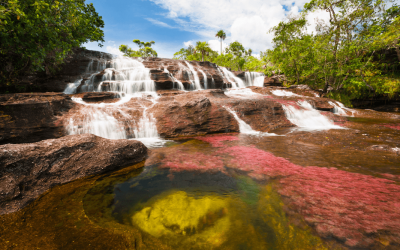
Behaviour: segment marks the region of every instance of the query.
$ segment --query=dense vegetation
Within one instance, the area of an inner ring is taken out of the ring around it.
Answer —
[[[148,42],[143,42],[137,39],[134,39],[133,42],[134,43],[138,45],[139,49],[140,50],[134,50],[128,46],[126,45],[120,45],[119,49],[123,54],[124,52],[124,56],[133,57],[156,57],[158,56],[157,52],[153,49],[152,50],[151,46],[156,43],[154,41]]]
[[[304,6],[303,11],[297,16],[290,16],[269,31],[274,34],[273,49],[261,52],[259,57],[253,57],[251,49],[246,50],[240,43],[236,41],[230,44],[225,50],[225,54],[221,54],[208,48],[206,54],[200,53],[199,41],[195,47],[191,46],[174,54],[174,59],[199,60],[206,60],[236,70],[263,71],[266,75],[279,74],[284,74],[287,80],[286,84],[306,84],[315,89],[321,89],[332,97],[348,104],[350,99],[365,98],[370,96],[379,95],[392,98],[400,93],[400,8],[390,0],[347,0],[343,1],[331,0],[312,0]],[[307,20],[308,15],[316,11],[329,13],[330,18],[327,23],[320,20]],[[216,36],[221,39],[225,39],[225,34],[221,29]],[[316,31],[310,31],[311,22],[316,22]]]
[[[290,17],[272,29],[274,36],[274,49],[267,51],[267,58],[278,69],[285,74],[289,82],[299,84],[304,83],[316,88],[322,88],[324,92],[331,90],[331,96],[348,103],[349,99],[361,98],[378,94],[390,98],[400,91],[400,78],[399,74],[400,58],[399,44],[400,32],[400,8],[396,5],[386,9],[386,4],[392,1],[374,0],[349,0],[343,1],[321,0],[313,0],[304,5],[304,9],[299,16]],[[328,12],[330,18],[328,22],[317,20],[316,30],[312,33],[308,28],[310,24],[306,15],[316,11]],[[397,57],[391,57],[394,49],[397,53]]]
[[[92,4],[86,4],[84,0],[0,0],[0,89],[2,92],[9,91],[27,91],[26,84],[20,84],[24,81],[32,81],[25,76],[38,72],[45,75],[49,75],[56,70],[59,65],[64,61],[74,47],[78,47],[82,44],[91,41],[95,41],[104,42],[103,38],[104,34],[102,30],[104,23]]]

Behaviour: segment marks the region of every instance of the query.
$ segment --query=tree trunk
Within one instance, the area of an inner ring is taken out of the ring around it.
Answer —
[[[395,50],[396,50],[399,62],[400,62],[400,50],[398,46],[399,39],[396,39],[395,44]]]
[[[220,41],[221,43],[221,56],[222,54],[222,37]]]

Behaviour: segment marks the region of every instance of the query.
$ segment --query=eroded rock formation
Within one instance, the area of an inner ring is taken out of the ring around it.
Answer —
[[[64,128],[62,123],[57,122],[59,117],[75,105],[73,104],[70,97],[61,93],[23,93],[19,94],[10,94],[0,95],[0,144],[9,143],[25,143],[60,137],[64,135]]]
[[[37,143],[25,144],[9,144],[0,146],[0,215],[16,211],[22,208],[53,186],[61,184],[83,177],[94,174],[98,174],[135,164],[143,160],[147,153],[147,148],[140,142],[132,140],[110,140],[88,134],[82,135],[74,135],[68,136],[58,139],[45,140]]]

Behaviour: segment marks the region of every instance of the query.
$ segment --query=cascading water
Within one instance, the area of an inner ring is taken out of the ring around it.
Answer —
[[[241,120],[235,112],[229,108],[224,106],[225,109],[232,114],[239,125],[239,129],[240,133],[246,134],[257,135],[272,136],[276,136],[276,134],[272,133],[262,132],[253,130],[250,125]]]
[[[351,117],[355,115],[353,114],[357,112],[353,110],[345,107],[342,103],[338,102],[333,102],[329,101],[329,105],[330,103],[333,107],[334,105],[333,112],[335,114],[343,116],[347,116],[346,110],[352,113]]]
[[[299,106],[286,105],[282,105],[285,112],[286,116],[291,122],[299,127],[304,130],[319,130],[340,129],[344,129],[341,127],[336,125],[326,117],[321,114],[320,112],[313,108],[311,104],[306,101],[298,101],[297,104]]]
[[[194,69],[194,68],[189,62],[185,61],[186,65],[187,65],[189,70],[188,72],[189,76],[189,80],[190,80],[194,89],[195,90],[199,90],[203,89],[201,87],[199,78],[197,73]]]
[[[245,72],[245,82],[246,86],[254,86],[263,87],[264,85],[264,79],[265,75],[263,73],[253,72]]]
[[[247,88],[233,88],[225,91],[225,95],[236,98],[246,99],[253,98],[265,98],[266,95],[264,95],[257,93],[253,92],[251,89]]]
[[[75,94],[76,92],[77,87],[80,85],[83,79],[79,79],[77,80],[73,83],[69,83],[63,93],[66,94]]]
[[[281,90],[273,90],[271,93],[274,95],[279,96],[294,97],[303,97],[300,95],[296,94],[289,91]]]
[[[180,90],[185,90],[183,83],[175,78],[172,73],[171,74],[165,66],[164,68],[164,72],[169,74],[169,75],[173,81],[173,86],[174,90],[176,88],[175,85],[176,83],[178,86],[177,88]]]
[[[204,88],[207,89],[208,87],[208,83],[207,76],[205,72],[203,70],[199,69],[200,72],[202,73],[204,81]]]
[[[81,114],[83,114],[83,118],[79,118],[75,117],[70,119],[68,125],[67,123],[66,129],[69,135],[90,133],[104,138],[113,139],[126,139],[127,135],[124,126],[115,118],[105,110],[97,107],[92,107],[88,106],[81,110]]]
[[[223,73],[223,77],[227,79],[227,81],[231,83],[232,84],[232,88],[242,88],[246,87],[244,83],[241,79],[237,77],[230,71],[227,68],[223,67],[219,67],[221,68]]]
[[[140,61],[127,58],[119,58],[112,61],[110,64],[113,68],[109,68],[105,69],[100,84],[95,88],[95,81],[97,74],[93,74],[89,81],[80,88],[84,91],[95,89],[99,92],[104,91],[118,93],[121,99],[114,103],[108,103],[92,104],[84,102],[81,98],[72,98],[74,102],[84,105],[84,107],[80,109],[78,114],[71,117],[65,127],[68,134],[78,134],[91,133],[109,139],[128,139],[133,137],[149,146],[154,146],[163,142],[159,137],[156,126],[156,122],[152,115],[147,112],[147,108],[142,106],[144,109],[142,118],[136,124],[127,111],[132,110],[127,103],[134,97],[142,98],[142,100],[151,101],[155,104],[154,100],[158,97],[155,92],[155,84],[150,77],[150,72]],[[65,91],[72,92],[71,88],[67,88]]]

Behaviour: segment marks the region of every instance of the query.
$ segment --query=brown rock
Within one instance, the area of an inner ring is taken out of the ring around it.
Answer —
[[[118,101],[119,97],[119,94],[112,92],[87,92],[81,95],[83,101],[88,102],[102,102],[106,101],[107,102],[113,102]]]
[[[86,134],[84,135],[75,135],[67,136],[57,139],[45,140],[37,143],[25,144],[9,144],[0,146],[0,215],[17,211],[28,204],[51,187],[93,174],[98,174],[135,164],[145,159],[147,153],[147,149],[141,142],[132,140],[108,140],[94,135]]]
[[[19,94],[10,94],[0,95],[0,144],[9,143],[22,143],[33,142],[51,138],[57,138],[64,135],[64,129],[63,124],[58,122],[58,118],[74,106],[70,97],[61,93],[21,93]]]
[[[227,111],[224,107],[228,107],[237,112],[238,116],[247,123],[254,129],[263,132],[267,132],[280,127],[292,126],[290,122],[288,121],[280,104],[266,98],[244,99],[230,97],[226,96],[222,90],[203,90],[205,91],[187,92],[182,92],[160,98],[159,101],[150,111],[157,120],[157,127],[159,134],[163,137],[170,138],[182,136],[191,136],[215,133],[234,132],[239,132],[239,125],[231,113]]]
[[[283,82],[280,78],[279,76],[273,76],[271,77],[265,76],[264,81],[264,86],[282,86]]]

